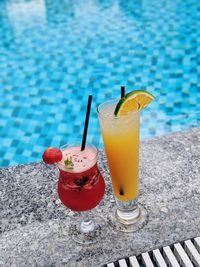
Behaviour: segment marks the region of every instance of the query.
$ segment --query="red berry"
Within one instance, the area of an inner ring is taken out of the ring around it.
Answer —
[[[62,160],[62,154],[61,150],[57,148],[50,147],[48,148],[44,151],[42,158],[43,156],[43,161],[47,164],[55,164],[53,163],[58,162]]]

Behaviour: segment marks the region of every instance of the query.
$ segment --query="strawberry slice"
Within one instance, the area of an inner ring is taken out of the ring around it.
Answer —
[[[44,151],[42,158],[43,156],[43,161],[47,164],[53,164],[62,160],[62,154],[61,150],[57,148],[50,147],[48,148]]]

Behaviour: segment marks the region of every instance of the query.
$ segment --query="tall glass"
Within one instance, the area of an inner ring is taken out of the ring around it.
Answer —
[[[125,232],[132,232],[143,226],[146,221],[146,210],[142,205],[138,204],[137,199],[139,191],[138,181],[139,171],[139,140],[140,118],[140,111],[130,112],[126,115],[118,117],[114,115],[115,108],[119,100],[116,99],[105,102],[98,107],[98,113],[104,145],[111,177],[112,186],[117,206],[115,214],[116,218],[111,216],[111,223],[118,229]]]
[[[96,147],[89,145],[86,146],[85,150],[81,151],[81,147],[78,145],[70,144],[61,147],[63,158],[58,164],[59,171],[58,190],[58,195],[62,203],[68,208],[77,213],[77,214],[71,223],[71,233],[72,237],[77,243],[88,244],[98,241],[101,237],[101,233],[105,232],[105,225],[102,219],[97,216],[91,216],[90,210],[96,207],[103,198],[105,191],[105,182],[98,168],[97,162],[98,154]]]

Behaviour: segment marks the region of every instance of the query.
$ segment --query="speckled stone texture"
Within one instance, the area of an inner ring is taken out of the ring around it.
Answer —
[[[146,226],[141,230],[132,234],[116,233],[108,227],[108,234],[106,238],[94,245],[78,245],[71,240],[67,233],[67,227],[69,222],[68,211],[59,201],[56,190],[57,180],[57,170],[55,166],[46,166],[40,162],[32,164],[0,169],[0,176],[1,180],[0,187],[0,266],[4,267],[11,266],[76,266],[87,267],[99,266],[126,256],[136,255],[149,250],[200,235],[200,132],[200,127],[186,132],[182,132],[142,142],[141,146],[140,173],[140,202],[147,207],[149,215],[149,220]],[[94,214],[100,214],[106,219],[108,214],[113,210],[111,190],[104,152],[100,151],[99,165],[107,183],[107,190],[103,202],[94,210]],[[63,234],[63,228],[66,228],[65,234]]]

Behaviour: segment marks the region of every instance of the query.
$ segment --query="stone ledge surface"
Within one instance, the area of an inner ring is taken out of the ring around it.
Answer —
[[[132,234],[116,233],[108,227],[108,235],[99,243],[92,245],[85,246],[78,245],[71,240],[67,233],[63,234],[63,227],[67,227],[69,221],[68,210],[62,206],[57,196],[56,187],[58,174],[55,166],[47,166],[40,162],[32,164],[0,169],[1,182],[0,187],[0,266],[79,266],[83,267],[98,266],[127,256],[136,255],[149,250],[194,237],[200,236],[200,127],[186,132],[181,132],[141,142],[140,157],[140,194],[139,201],[146,206],[149,214],[149,220],[146,226],[141,230]],[[106,194],[100,205],[94,210],[94,214],[100,214],[106,219],[108,214],[113,211],[113,207],[111,189],[104,151],[100,151],[99,166],[107,184]]]

